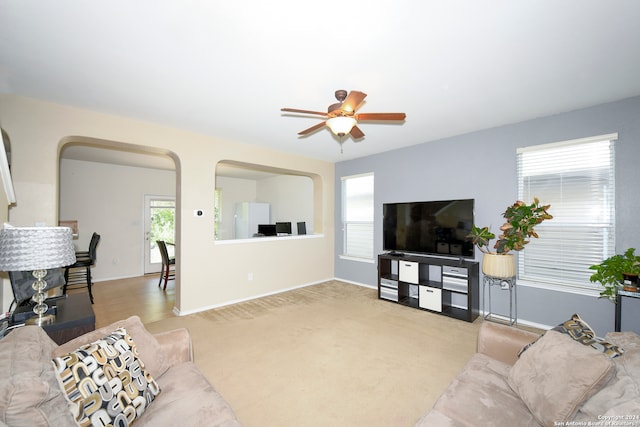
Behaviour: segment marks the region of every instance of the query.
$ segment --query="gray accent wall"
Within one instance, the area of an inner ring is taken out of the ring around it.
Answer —
[[[516,162],[516,149],[521,147],[575,139],[618,132],[619,137],[615,147],[616,187],[616,252],[620,253],[631,246],[640,249],[640,228],[637,224],[640,209],[640,96],[629,99],[434,141],[366,157],[337,163],[335,169],[335,198],[336,247],[335,274],[337,278],[374,287],[377,285],[377,263],[366,263],[340,258],[343,245],[341,221],[341,177],[370,172],[375,175],[374,253],[382,253],[382,203],[467,198],[475,198],[475,222],[480,225],[491,225],[495,231],[502,223],[501,212],[517,199]],[[601,335],[614,329],[614,304],[605,299],[518,285],[518,316],[521,321],[541,325],[554,326],[567,319],[574,313],[578,313]],[[640,331],[640,299],[625,298],[623,306],[622,329]],[[508,293],[494,287],[492,297],[493,311],[508,314]],[[425,117],[413,117],[408,113],[405,126],[410,126],[413,120],[429,120]],[[481,261],[481,254],[476,249],[476,260]]]

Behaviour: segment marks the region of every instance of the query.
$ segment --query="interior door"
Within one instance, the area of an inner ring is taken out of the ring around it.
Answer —
[[[144,233],[145,263],[144,270],[145,274],[152,273],[160,273],[162,261],[160,253],[156,243],[157,240],[163,240],[168,243],[167,248],[170,256],[173,255],[175,238],[175,197],[169,196],[145,195]]]

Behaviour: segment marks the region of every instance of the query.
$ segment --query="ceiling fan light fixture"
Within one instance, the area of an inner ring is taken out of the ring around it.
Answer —
[[[326,125],[330,128],[333,133],[341,137],[347,134],[349,134],[352,129],[358,122],[352,117],[339,116],[331,118],[326,121]]]

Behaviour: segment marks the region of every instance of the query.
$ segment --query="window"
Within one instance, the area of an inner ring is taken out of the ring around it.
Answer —
[[[542,223],[535,228],[540,237],[523,251],[518,252],[518,278],[525,283],[580,293],[598,295],[597,286],[588,280],[592,272],[588,267],[598,263],[615,253],[615,211],[614,144],[617,134],[596,137],[523,148],[518,150],[517,159],[519,198],[528,203],[537,196],[543,204],[551,204],[549,213],[554,216],[553,220]]]
[[[374,195],[374,177],[372,173],[347,177],[342,177],[342,202],[343,240],[344,244],[343,249],[343,256],[359,259],[373,260],[373,227],[374,205],[373,199]]]

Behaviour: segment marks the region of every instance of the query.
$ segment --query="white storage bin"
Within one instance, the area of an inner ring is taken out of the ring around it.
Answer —
[[[443,265],[442,270],[444,274],[452,275],[467,278],[468,274],[467,268],[454,266],[444,266]]]
[[[442,285],[443,289],[464,293],[468,293],[468,280],[466,277],[462,278],[461,277],[453,276],[443,275],[442,280]]]
[[[383,287],[381,287],[380,290],[380,298],[381,298],[397,302],[398,300],[398,295],[397,290],[392,289]]]
[[[419,306],[422,308],[428,309],[433,311],[442,312],[442,290],[438,288],[434,288],[425,286],[419,286]]]
[[[383,278],[380,279],[380,284],[383,286],[391,288],[397,289],[398,285],[398,281],[389,279]]]
[[[399,280],[403,282],[418,284],[419,282],[419,263],[415,262],[403,261],[399,261]]]

